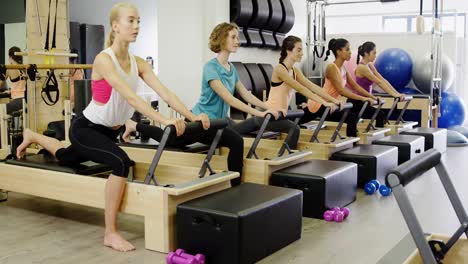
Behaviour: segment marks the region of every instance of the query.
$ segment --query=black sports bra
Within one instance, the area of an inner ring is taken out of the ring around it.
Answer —
[[[283,81],[281,82],[273,82],[272,80],[271,85],[271,87],[276,87],[281,85],[282,83],[283,85]],[[295,81],[296,79],[296,75],[293,67],[292,71],[293,69],[293,77]],[[283,65],[289,72],[289,70],[285,64],[281,62],[280,64]]]
[[[20,74],[21,73],[17,78],[11,79],[10,77],[10,81],[13,83],[17,82],[21,80],[23,80],[27,79],[22,76],[23,72],[23,71],[20,70]]]

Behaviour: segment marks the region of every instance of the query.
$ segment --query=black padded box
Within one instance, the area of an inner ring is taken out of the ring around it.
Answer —
[[[434,148],[439,151],[439,152],[444,153],[446,152],[447,144],[447,130],[442,128],[425,128],[420,127],[407,131],[401,132],[400,134],[408,135],[412,135],[423,136],[425,139],[425,151]]]
[[[200,253],[205,254],[207,263],[235,264],[240,263],[254,263],[295,241],[300,238],[302,226],[302,193],[296,190],[272,186],[247,183],[181,204],[177,208],[177,227],[178,247],[182,248],[191,253]]]
[[[385,182],[385,178],[388,173],[398,165],[398,148],[393,146],[374,145],[368,144],[363,144],[349,149],[334,153],[330,159],[332,160],[347,161],[356,163],[358,166],[358,187],[364,187],[365,184],[371,180],[376,179],[381,182]]]
[[[380,145],[394,146],[398,147],[398,163],[399,165],[407,161],[424,152],[424,137],[420,136],[408,135],[403,135],[398,135],[388,136],[381,139],[376,140],[371,144]]]
[[[106,172],[112,170],[110,166],[102,164],[99,164],[89,161],[78,164],[75,164],[75,166],[66,166],[60,165],[58,161],[52,156],[48,154],[28,154],[25,158],[17,160],[7,160],[6,163],[9,164],[40,169],[44,169],[48,170],[74,174],[87,175],[91,175]]]
[[[303,216],[322,219],[325,211],[334,207],[343,207],[355,201],[357,188],[357,165],[354,163],[340,161],[324,160],[311,160],[306,162],[299,164],[274,172],[270,179],[271,185],[279,186],[297,189],[303,191]]]

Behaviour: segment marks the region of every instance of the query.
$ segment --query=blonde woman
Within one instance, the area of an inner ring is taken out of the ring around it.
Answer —
[[[135,109],[146,116],[164,125],[175,125],[177,136],[168,144],[176,145],[180,143],[211,142],[216,133],[214,129],[209,129],[210,123],[206,114],[195,115],[183,104],[179,98],[160,82],[146,61],[129,53],[129,45],[136,41],[139,31],[139,12],[135,6],[125,3],[115,4],[111,10],[110,17],[111,30],[107,44],[107,48],[96,56],[93,66],[92,77],[92,93],[93,99],[80,116],[76,117],[71,126],[69,135],[71,144],[67,149],[57,140],[27,130],[23,133],[24,141],[17,149],[18,158],[22,157],[26,148],[33,143],[39,144],[58,159],[61,164],[76,164],[88,160],[112,166],[112,171],[106,183],[105,190],[105,224],[104,245],[118,251],[130,251],[136,248],[119,234],[117,223],[117,216],[121,203],[130,167],[131,161],[127,155],[115,142],[121,127],[125,124],[124,138],[128,140],[130,133],[136,130],[146,134],[159,141],[164,131],[159,128],[136,123],[129,120]],[[191,121],[201,121],[206,131],[198,135],[184,135],[185,125],[184,119],[169,119],[157,112],[147,103],[135,93],[140,78],[174,109]],[[228,166],[229,170],[242,169],[243,149],[243,142],[241,137],[230,137],[225,131],[219,144],[240,149],[235,157],[230,153]]]

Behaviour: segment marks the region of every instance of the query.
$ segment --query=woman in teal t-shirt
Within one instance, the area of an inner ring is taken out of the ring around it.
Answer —
[[[221,23],[215,27],[210,36],[210,41],[209,46],[212,51],[217,53],[217,57],[212,59],[204,66],[202,82],[202,89],[200,98],[192,110],[196,114],[205,113],[211,118],[225,118],[231,106],[243,112],[250,114],[254,117],[236,124],[232,123],[230,127],[241,134],[246,134],[258,130],[266,114],[270,113],[274,115],[275,119],[278,117],[278,113],[282,109],[273,109],[264,102],[260,100],[247,90],[240,80],[237,72],[233,64],[228,61],[230,54],[236,52],[239,46],[238,33],[238,26],[232,23]],[[287,120],[276,120],[268,123],[267,130],[271,131],[288,133],[294,127],[294,133],[287,142],[290,148],[297,149],[297,142],[299,138],[300,128],[291,121]],[[235,97],[234,96],[235,90],[246,102],[266,110],[260,111],[248,105]]]

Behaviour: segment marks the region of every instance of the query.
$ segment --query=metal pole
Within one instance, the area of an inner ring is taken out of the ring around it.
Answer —
[[[309,1],[307,1],[307,28],[306,47],[306,68],[305,66],[306,71],[306,75],[309,80],[311,74],[310,67],[310,63],[311,63],[310,59],[310,55],[311,35],[311,24],[310,26],[311,20],[311,2]]]
[[[381,3],[381,1],[379,0],[370,0],[366,1],[357,1],[341,2],[335,2],[327,3],[327,5],[340,5],[353,4],[366,3],[370,3],[377,2]]]
[[[431,55],[432,65],[432,75],[431,90],[430,97],[431,95],[432,116],[432,126],[437,128],[438,124],[438,118],[440,111],[440,103],[442,83],[442,73],[441,69],[442,63],[441,59],[442,57],[441,50],[442,42],[442,34],[441,25],[439,19],[437,4],[438,0],[433,0],[433,16],[432,39]]]

